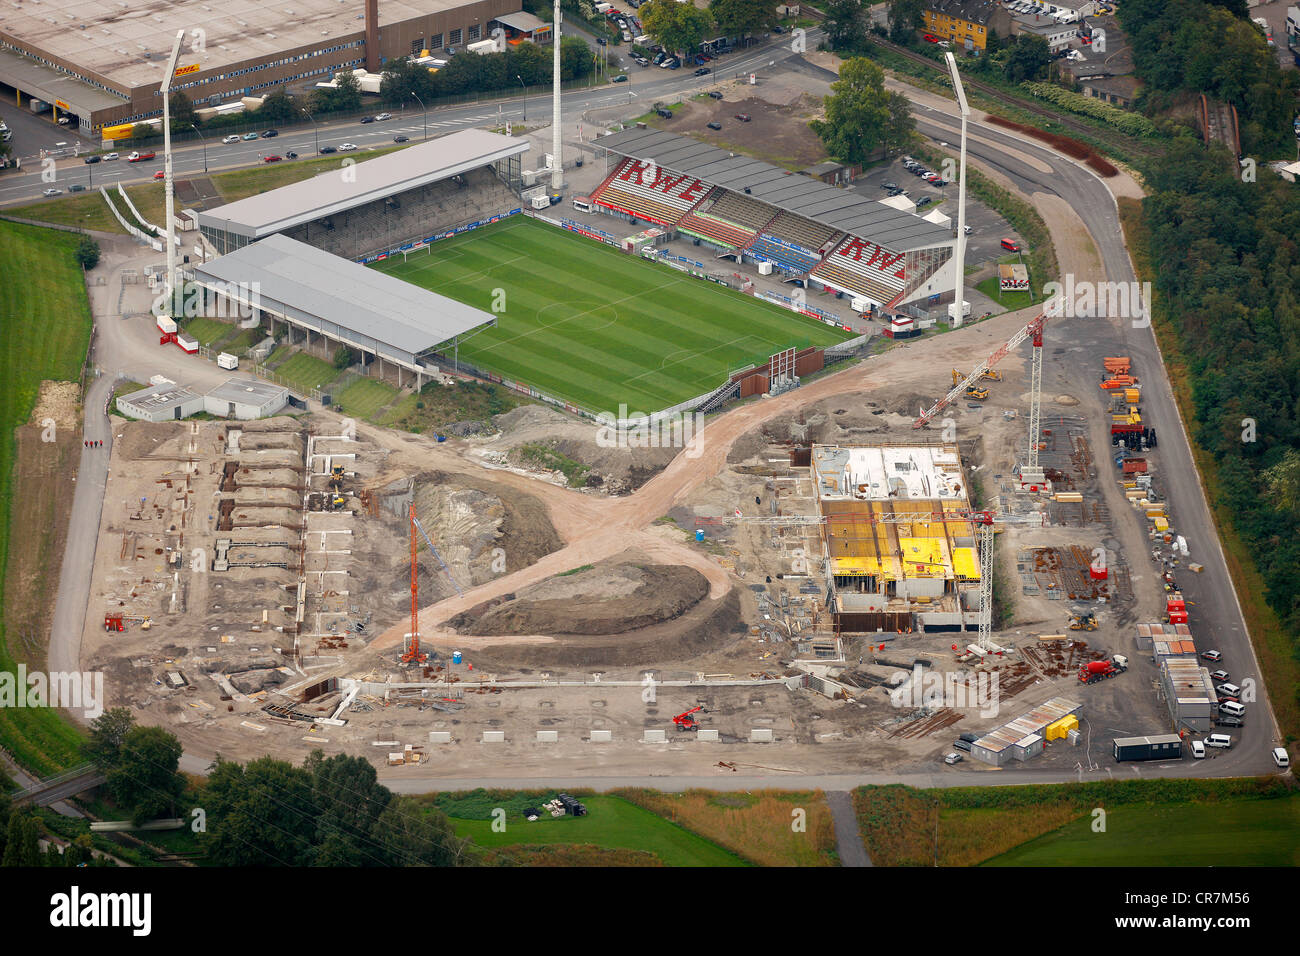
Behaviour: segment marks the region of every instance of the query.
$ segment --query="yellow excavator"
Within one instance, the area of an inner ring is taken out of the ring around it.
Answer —
[[[986,400],[989,395],[988,389],[972,384],[967,387],[964,394],[967,399],[982,401]],[[959,384],[965,377],[957,369],[952,369],[953,385]]]
[[[1077,615],[1071,616],[1068,620],[1068,626],[1071,631],[1096,631],[1098,626],[1095,614],[1088,612]]]

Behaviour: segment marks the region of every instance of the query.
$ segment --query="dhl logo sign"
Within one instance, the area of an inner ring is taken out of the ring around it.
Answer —
[[[200,70],[200,64],[196,63],[180,67],[177,67],[174,73],[176,77],[187,75],[196,72]]]

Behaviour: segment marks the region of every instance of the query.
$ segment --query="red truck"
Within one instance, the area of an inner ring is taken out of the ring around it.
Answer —
[[[1116,655],[1111,659],[1090,662],[1079,669],[1078,678],[1081,683],[1092,684],[1104,679],[1109,679],[1127,670],[1128,663],[1127,659],[1121,655]]]
[[[157,154],[153,151],[142,152],[132,152],[127,158],[128,162],[132,163],[136,163],[154,159]]]

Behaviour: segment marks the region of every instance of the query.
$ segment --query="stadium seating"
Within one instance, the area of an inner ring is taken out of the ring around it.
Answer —
[[[765,233],[755,238],[747,250],[752,255],[769,260],[784,271],[799,274],[809,272],[821,261],[821,257],[810,253],[802,248],[786,243]]]
[[[777,211],[774,207],[737,192],[724,190],[709,210],[710,214],[743,226],[756,233],[764,228],[774,217]]]
[[[837,231],[831,227],[823,225],[793,213],[782,211],[766,228],[763,232],[777,239],[802,248],[811,254],[820,255],[830,241],[836,237]]]
[[[715,213],[716,197],[725,194],[724,190],[718,189],[699,207],[680,220],[677,224],[678,229],[729,249],[742,249],[749,244],[754,237],[754,230],[738,224]]]
[[[855,294],[863,295],[886,304],[896,299],[906,286],[903,255],[890,252],[874,243],[854,237],[849,237],[836,246],[812,272],[812,277],[827,281],[836,287]]]
[[[635,159],[624,159],[612,174],[592,194],[593,201],[603,206],[666,226],[672,227],[707,195],[708,187],[702,181]]]
[[[332,229],[320,220],[285,230],[287,236],[347,258],[358,258],[392,246],[397,246],[475,219],[484,219],[520,206],[520,200],[490,169],[479,169],[463,174],[460,182],[445,180],[395,195],[396,206],[380,200],[329,217]]]

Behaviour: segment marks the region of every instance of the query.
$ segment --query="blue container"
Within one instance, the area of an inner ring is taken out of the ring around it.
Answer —
[[[440,435],[436,435],[436,440],[438,443],[442,443],[446,441],[446,436],[438,434]]]
[[[452,664],[462,664],[462,653],[459,651],[453,651],[452,658]]]
[[[697,529],[695,533],[695,539],[698,543],[705,539],[705,533],[703,529]]]

